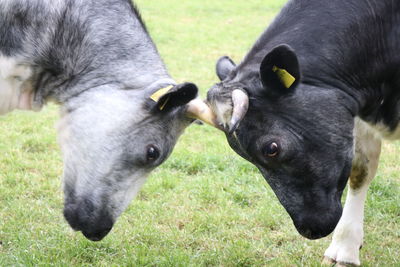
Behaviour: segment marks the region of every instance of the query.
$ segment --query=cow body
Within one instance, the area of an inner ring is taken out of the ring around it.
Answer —
[[[169,75],[136,9],[129,0],[30,0],[0,1],[0,115],[16,109],[30,109],[39,110],[47,101],[53,101],[61,105],[61,120],[59,124],[59,136],[64,158],[64,184],[65,200],[64,215],[71,226],[92,240],[100,240],[109,232],[115,221],[140,188],[149,172],[164,161],[170,154],[179,136],[192,120],[185,117],[186,103],[197,96],[197,87],[188,83],[177,85]],[[167,85],[169,89],[156,98],[149,98]]]
[[[291,216],[296,227],[301,234],[309,238],[319,238],[327,235],[337,226],[332,244],[326,252],[327,257],[337,262],[359,264],[358,251],[362,243],[362,228],[364,201],[369,184],[375,174],[379,156],[381,139],[400,139],[400,123],[400,2],[388,0],[359,1],[331,0],[293,0],[288,2],[274,21],[262,35],[241,63],[237,66],[225,56],[217,62],[217,73],[221,81],[208,92],[208,100],[219,120],[225,126],[227,138],[232,148],[243,157],[257,166]],[[248,95],[248,109],[240,116],[234,118],[235,100],[231,93],[238,90]],[[344,187],[350,176],[349,194],[343,215],[340,200]]]

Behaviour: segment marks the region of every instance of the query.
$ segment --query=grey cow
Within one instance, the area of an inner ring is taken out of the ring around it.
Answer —
[[[81,231],[87,238],[95,241],[100,240],[110,231],[115,221],[141,187],[150,171],[162,163],[170,154],[180,134],[192,122],[196,112],[205,111],[203,102],[197,99],[197,87],[192,83],[177,84],[169,75],[134,5],[128,0],[0,0],[0,115],[16,109],[26,109],[39,110],[48,100],[61,104],[61,119],[58,129],[64,160],[64,177],[63,181],[65,197],[64,216],[73,229]]]

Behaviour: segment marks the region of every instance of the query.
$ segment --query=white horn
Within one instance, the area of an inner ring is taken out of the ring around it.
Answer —
[[[232,116],[230,121],[229,130],[230,133],[234,132],[237,128],[247,112],[249,105],[249,100],[248,96],[243,90],[239,89],[235,89],[232,93],[232,97],[233,107]]]
[[[211,109],[205,102],[198,98],[189,102],[187,105],[186,115],[190,118],[194,119],[198,119],[210,125],[219,129],[221,128],[218,125],[217,120],[215,115]]]

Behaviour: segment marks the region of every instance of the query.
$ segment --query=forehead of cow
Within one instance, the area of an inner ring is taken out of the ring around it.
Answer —
[[[167,143],[170,138],[175,139],[175,133],[182,129],[183,120],[180,109],[165,113],[155,111],[152,107],[147,107],[146,103],[154,102],[138,92],[127,90],[116,90],[106,88],[99,89],[94,92],[88,92],[75,100],[71,101],[66,105],[65,110],[68,114],[67,119],[63,124],[67,126],[68,124],[76,128],[76,131],[81,131],[83,126],[86,132],[94,137],[98,137],[103,133],[108,135],[104,137],[114,136],[117,138],[108,141],[120,141],[124,139],[128,142],[133,141],[136,143],[146,139],[152,139],[161,143]]]

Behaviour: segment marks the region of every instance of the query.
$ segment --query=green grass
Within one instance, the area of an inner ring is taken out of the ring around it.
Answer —
[[[306,240],[297,233],[289,217],[256,169],[233,153],[228,146],[222,133],[205,126],[194,125],[187,129],[169,160],[153,173],[138,196],[118,221],[112,231],[102,242],[94,243],[86,240],[81,234],[73,232],[64,220],[62,214],[62,194],[60,183],[62,164],[54,126],[58,116],[58,108],[51,104],[40,113],[15,112],[0,119],[0,266],[49,266],[231,266],[318,266],[324,251],[329,244],[330,238],[313,241]],[[190,1],[168,0],[138,0],[137,2],[154,40],[172,75],[179,81],[195,81],[201,88],[201,96],[205,96],[206,91],[217,79],[214,73],[214,63],[219,56],[227,54],[237,61],[242,58],[285,1],[279,0],[254,0],[248,1],[216,0]],[[378,173],[369,193],[365,221],[366,235],[361,257],[364,266],[400,266],[398,255],[400,248],[400,211],[399,168],[400,143],[385,144]]]

